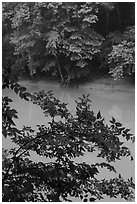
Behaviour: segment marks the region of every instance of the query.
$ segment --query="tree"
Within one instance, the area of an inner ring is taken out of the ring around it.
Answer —
[[[55,3],[47,2],[7,2],[3,4],[3,26],[4,30],[3,35],[3,63],[4,67],[9,67],[8,65],[10,62],[10,70],[15,73],[20,73],[29,72],[31,76],[37,75],[42,72],[44,72],[53,76],[60,78],[61,83],[70,83],[75,79],[88,77],[95,69],[100,71],[98,64],[105,68],[107,72],[112,70],[111,66],[107,69],[110,59],[109,54],[115,55],[111,51],[114,40],[109,36],[114,36],[119,32],[121,36],[128,28],[134,26],[135,7],[133,2],[123,2],[125,3],[109,2],[105,3],[101,2],[59,2]],[[132,48],[125,46],[121,49],[125,51],[125,56],[131,53]],[[120,54],[120,50],[115,46],[113,51]],[[117,69],[114,68],[112,76],[117,74]],[[119,42],[117,45],[123,46],[123,42]],[[127,39],[123,37],[122,41]],[[121,60],[119,60],[120,65],[121,67]],[[111,43],[111,50],[110,47],[110,41]],[[104,49],[101,48],[105,45]]]
[[[104,42],[104,47],[102,46],[101,58],[102,62],[103,60],[105,61],[101,64],[101,68],[108,67],[109,73],[115,78],[113,79],[118,79],[122,78],[126,76],[131,76],[135,74],[135,28],[133,25],[132,27],[128,27],[126,31],[123,33],[118,32],[112,33],[109,35],[106,41],[106,46]],[[108,45],[109,43],[109,47]]]
[[[108,58],[108,63],[110,70],[110,72],[116,80],[118,77],[118,79],[123,77],[127,75],[133,75],[135,72],[135,28],[133,27],[129,27],[124,33],[122,37],[122,39],[119,44],[113,45],[113,48],[111,52],[109,53]]]
[[[11,74],[11,68],[15,63],[15,58],[14,54],[15,50],[14,49],[14,45],[10,42],[10,38],[13,31],[11,27],[11,19],[6,17],[6,13],[5,9],[6,10],[4,5],[3,6],[2,26],[2,60],[3,58],[2,63],[3,70],[2,68],[3,74]],[[11,14],[9,11],[9,16],[11,16]],[[7,4],[7,8],[8,10],[8,6]],[[12,7],[9,8],[12,9]]]
[[[16,147],[9,150],[3,149],[3,202],[36,202],[41,201],[46,202],[52,201],[56,202],[61,201],[71,201],[71,198],[76,197],[85,202],[89,201],[91,202],[102,199],[104,195],[117,198],[116,197],[120,195],[125,200],[130,201],[134,199],[134,183],[132,178],[130,178],[126,181],[119,175],[109,180],[107,179],[97,179],[101,168],[107,168],[108,170],[117,173],[112,163],[124,157],[129,157],[133,160],[130,150],[124,145],[123,138],[134,142],[135,136],[129,133],[130,130],[124,127],[112,117],[110,126],[105,124],[100,112],[96,115],[91,109],[91,102],[88,96],[83,95],[83,97],[76,101],[76,111],[75,115],[72,115],[67,108],[67,104],[63,103],[56,99],[51,91],[45,93],[42,91],[38,93],[32,94],[27,93],[25,87],[21,87],[18,83],[13,82],[9,79],[8,84],[6,81],[3,85],[3,88],[8,87],[14,91],[22,98],[26,100],[30,100],[42,108],[44,116],[49,118],[49,122],[48,125],[39,125],[37,132],[30,127],[24,127],[20,130],[15,126],[14,119],[17,119],[17,111],[11,108],[9,104],[13,101],[8,97],[3,97],[2,109],[3,111],[3,122],[2,127],[4,137],[10,137],[11,141],[17,145]],[[92,154],[96,152],[98,158],[103,158],[103,162],[87,164],[86,162],[76,162],[76,158],[83,156],[88,152]],[[30,159],[30,150],[46,158],[50,158],[51,162],[35,162]]]
[[[4,9],[5,19],[10,18],[13,31],[11,37],[11,41],[15,47],[15,54],[17,58],[15,67],[19,67],[19,69],[25,69],[28,65],[30,72],[30,74],[33,75],[38,71],[52,72],[53,75],[59,75],[63,84],[64,79],[69,82],[70,80],[75,78],[79,78],[83,75],[88,75],[89,71],[88,67],[89,61],[91,61],[94,55],[99,52],[100,45],[103,41],[103,37],[94,30],[94,25],[97,20],[97,14],[98,10],[95,3],[69,3],[65,2],[61,3],[60,2],[56,3],[20,3],[14,4],[14,9],[12,5],[12,12],[10,9],[11,3],[4,3]]]

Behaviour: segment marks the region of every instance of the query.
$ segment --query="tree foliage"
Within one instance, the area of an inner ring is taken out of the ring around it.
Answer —
[[[90,97],[84,95],[76,101],[76,107],[75,114],[71,114],[68,109],[66,103],[63,103],[56,99],[51,91],[46,93],[42,91],[38,93],[31,94],[17,82],[16,74],[19,75],[29,70],[30,75],[36,75],[40,72],[45,72],[60,77],[62,83],[71,81],[89,75],[93,61],[101,59],[101,68],[106,66],[112,75],[117,78],[125,75],[134,73],[134,24],[133,20],[134,16],[134,8],[132,3],[128,4],[129,8],[126,17],[128,24],[123,20],[125,17],[122,12],[120,3],[68,2],[59,2],[55,3],[45,2],[5,2],[3,5],[3,89],[8,88],[14,91],[21,99],[26,100],[38,105],[42,110],[45,117],[49,119],[48,124],[44,124],[38,125],[36,131],[29,127],[17,128],[15,120],[19,118],[17,111],[11,107],[12,100],[6,96],[2,96],[2,133],[5,138],[9,138],[16,146],[8,150],[3,148],[2,196],[4,202],[36,202],[40,201],[47,202],[70,201],[74,198],[79,198],[85,202],[91,202],[103,199],[105,195],[115,198],[119,196],[127,201],[132,201],[134,198],[134,190],[135,186],[132,177],[125,181],[120,174],[118,174],[112,163],[125,157],[129,157],[131,161],[134,159],[128,147],[124,146],[124,140],[130,141],[134,143],[135,138],[134,135],[130,134],[130,130],[124,127],[112,117],[109,125],[105,124],[104,119],[101,115],[100,111],[96,114],[92,111]],[[83,158],[88,154],[96,154],[100,162],[77,162],[77,158]],[[101,168],[106,168],[106,170],[115,173],[115,177],[110,179],[105,178],[99,179]],[[29,155],[33,151],[37,156],[41,156],[45,158],[45,162],[34,162]],[[119,19],[118,23],[109,28],[117,19]],[[118,28],[119,32],[115,32]],[[48,158],[50,161],[46,162]]]
[[[113,45],[113,48],[111,52],[108,56],[108,63],[110,68],[110,72],[116,79],[119,78],[123,77],[125,75],[130,75],[134,73],[135,71],[135,32],[134,27],[130,27],[132,28],[128,28],[128,30],[124,32],[121,42],[117,45]]]
[[[110,121],[111,125],[109,126],[105,124],[100,112],[100,110],[97,115],[91,110],[91,102],[88,96],[84,95],[76,101],[76,111],[74,115],[70,113],[65,103],[61,103],[58,99],[56,99],[51,91],[46,93],[42,91],[38,93],[32,94],[27,93],[25,88],[16,83],[9,82],[8,87],[13,89],[13,91],[26,100],[30,100],[41,108],[45,117],[49,117],[49,124],[37,125],[38,129],[34,130],[30,127],[23,127],[22,129],[18,129],[15,124],[14,119],[17,119],[17,111],[9,107],[12,100],[7,97],[3,97],[3,136],[10,138],[12,142],[17,146],[9,150],[3,149],[3,170],[2,174],[3,178],[3,202],[36,202],[40,201],[45,202],[71,201],[74,197],[79,198],[85,202],[89,201],[92,202],[98,200],[103,199],[104,195],[115,198],[120,195],[124,199],[131,202],[134,198],[134,183],[132,177],[125,181],[120,174],[118,175],[112,163],[124,157],[130,157],[132,162],[133,158],[129,149],[125,146],[122,137],[134,143],[135,136],[129,133],[130,130],[123,127],[121,123],[117,122],[114,118]],[[87,153],[93,154],[96,153],[98,158],[103,158],[103,161],[91,163],[81,162],[76,161],[77,158],[86,156]],[[97,179],[101,168],[105,168],[109,171],[116,173],[116,177],[110,179]],[[45,157],[45,162],[34,162],[30,157],[30,151],[35,152],[37,155]],[[50,158],[50,162],[46,162],[46,158]]]
[[[131,75],[135,73],[135,28],[133,27],[128,27],[126,31],[122,34],[120,33],[110,34],[108,37],[108,41],[112,42],[111,43],[111,46],[106,49],[104,53],[102,53],[102,58],[104,59],[104,63],[101,64],[101,67],[108,66],[109,68],[109,72],[115,79],[119,79],[125,76]]]
[[[79,76],[81,72],[84,73],[84,69],[87,74],[86,67],[87,61],[92,59],[93,55],[99,51],[99,46],[102,42],[103,38],[92,29],[92,25],[96,23],[97,19],[97,11],[96,6],[92,3],[81,4],[77,3],[62,3],[23,3],[15,4],[15,7],[13,11],[13,17],[11,18],[11,22],[13,33],[11,38],[11,42],[15,45],[15,53],[19,59],[19,64],[23,70],[27,63],[30,70],[30,74],[33,75],[38,68],[42,71],[48,71],[52,70],[52,74],[56,75],[58,73],[61,77],[64,81],[63,73],[65,75],[61,69],[68,73],[73,79],[77,75]],[[62,56],[67,60],[64,60],[65,64],[61,60]],[[8,10],[5,16],[8,18],[9,14]],[[72,69],[72,65],[76,67],[76,71]],[[4,7],[7,9],[7,6]]]
[[[135,58],[131,55],[134,48],[133,37],[130,41],[128,37],[131,31],[134,38],[133,28],[131,28],[129,32],[124,30],[129,26],[133,26],[134,8],[134,3],[123,3],[122,5],[128,5],[127,9],[128,9],[127,21],[127,25],[124,21],[123,13],[120,3],[84,2],[58,2],[54,3],[48,2],[19,2],[15,3],[11,2],[7,2],[3,4],[3,27],[5,31],[3,35],[3,51],[4,49],[3,56],[9,60],[7,61],[3,59],[4,67],[7,67],[6,63],[11,61],[12,71],[15,71],[19,73],[29,70],[30,75],[35,75],[40,72],[45,72],[60,77],[62,84],[65,80],[68,84],[72,80],[86,76],[92,71],[90,68],[93,62],[99,55],[102,48],[102,42],[107,43],[107,35],[109,36],[111,32],[118,30],[121,32],[126,31],[121,41],[117,45],[113,47],[113,51],[108,56],[108,52],[103,53],[108,61],[108,66],[111,73],[113,68],[113,74],[114,76],[121,72],[121,66],[125,68],[125,60],[127,55],[130,54],[130,61],[126,65],[127,74],[131,74],[131,68]],[[112,63],[113,59],[117,61],[116,54],[121,55],[120,51],[121,47],[125,54],[122,58],[118,60],[118,66],[114,63]],[[5,50],[8,44],[9,51]],[[102,56],[101,64],[104,62]],[[114,22],[118,22],[118,24],[114,24]],[[125,45],[127,41],[129,45]],[[110,47],[106,46],[106,50]]]

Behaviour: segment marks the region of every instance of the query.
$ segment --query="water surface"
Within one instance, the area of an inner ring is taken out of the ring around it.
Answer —
[[[135,131],[135,94],[134,85],[129,83],[121,82],[117,82],[111,81],[114,79],[101,79],[99,80],[95,80],[94,82],[90,82],[73,87],[62,87],[59,83],[55,81],[41,80],[37,80],[33,81],[25,80],[20,81],[20,84],[26,87],[28,91],[32,93],[37,92],[43,90],[47,91],[52,90],[54,94],[57,98],[63,102],[68,102],[68,107],[71,113],[74,113],[76,104],[75,101],[84,94],[90,94],[90,98],[92,101],[92,108],[96,114],[100,110],[104,118],[106,123],[108,123],[112,116],[113,117],[123,124],[126,128],[130,128],[133,135]],[[11,90],[7,89],[3,91],[3,95],[7,95],[7,96],[11,97],[14,102],[12,105],[18,112],[19,118],[16,122],[17,126],[20,128],[22,128],[24,124],[26,126],[30,126],[35,129],[37,124],[47,124],[47,120],[44,116],[41,109],[36,105],[35,105],[30,102],[21,99]],[[134,162],[131,163],[129,158],[123,158],[122,161],[117,162],[113,165],[116,167],[118,173],[121,173],[124,178],[134,177],[135,172],[134,171]],[[77,160],[78,162],[85,161],[89,163],[96,162],[100,161],[94,155],[88,154],[83,158],[78,158]],[[112,174],[108,174],[105,170],[101,170],[100,178],[111,177],[116,175]],[[31,156],[33,160],[38,161],[45,161],[46,158],[38,157],[32,152]],[[8,139],[3,139],[3,146],[9,148],[13,145]],[[109,199],[107,198],[102,202],[107,201],[124,201],[119,198],[117,199]],[[134,145],[131,145],[131,143],[126,143],[130,148],[132,153],[134,154]]]

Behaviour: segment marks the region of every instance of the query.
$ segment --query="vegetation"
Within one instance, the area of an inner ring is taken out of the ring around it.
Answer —
[[[110,73],[116,78],[134,74],[134,66],[135,62],[134,55],[135,40],[134,29],[134,3],[132,2],[123,3],[111,2],[107,3],[97,2],[59,2],[55,3],[43,2],[9,2],[3,3],[3,69],[9,69],[13,73],[30,73],[31,76],[37,76],[41,71],[59,78],[62,83],[69,83],[74,80],[84,77],[88,77],[95,70],[105,70]]]
[[[25,126],[21,129],[17,127],[15,121],[18,120],[18,113],[11,105],[13,101],[7,96],[2,96],[2,133],[5,138],[9,138],[16,146],[8,150],[3,148],[3,156],[2,163],[3,167],[2,178],[2,196],[3,202],[52,202],[73,201],[74,198],[78,198],[85,202],[92,202],[100,200],[107,196],[111,198],[116,198],[119,196],[127,201],[133,201],[135,185],[132,177],[127,180],[123,179],[121,174],[118,174],[113,164],[124,157],[129,157],[132,163],[134,159],[128,147],[124,145],[125,140],[134,143],[135,139],[134,135],[130,133],[130,129],[123,127],[121,123],[112,118],[109,125],[105,124],[104,119],[101,115],[100,110],[96,115],[91,108],[91,102],[88,95],[77,100],[75,114],[71,114],[68,109],[66,103],[63,103],[56,99],[51,91],[47,92],[41,91],[38,93],[31,94],[27,92],[26,88],[21,86],[18,82],[17,76],[20,76],[27,72],[31,76],[37,76],[42,72],[60,78],[61,83],[70,83],[74,80],[87,76],[95,70],[105,70],[110,73],[116,78],[134,74],[135,70],[134,65],[134,3],[122,3],[66,2],[48,3],[50,2],[4,2],[3,8],[3,89],[8,88],[12,90],[23,100],[27,100],[38,105],[42,109],[43,113],[49,120],[48,124],[37,125],[36,130]],[[86,156],[88,154],[95,154],[99,158],[99,162],[95,162],[91,161],[91,164],[84,162],[77,162],[77,158]],[[105,178],[99,179],[101,168],[114,173],[115,176],[110,179]],[[34,162],[30,156],[31,151],[45,158],[45,162]],[[48,158],[50,161],[46,162]]]
[[[76,110],[75,115],[72,115],[67,108],[67,104],[61,102],[53,96],[52,92],[45,93],[42,91],[33,95],[26,92],[26,88],[21,86],[15,82],[9,81],[9,83],[5,82],[2,88],[9,87],[23,99],[31,101],[41,107],[43,113],[49,120],[48,125],[38,125],[38,131],[34,130],[30,127],[23,127],[22,129],[18,129],[15,124],[15,119],[18,119],[17,111],[9,106],[13,101],[8,97],[3,97],[3,101],[2,105],[3,111],[3,119],[2,128],[4,137],[9,137],[17,146],[9,150],[3,149],[3,202],[30,202],[28,201],[36,202],[40,201],[44,202],[55,201],[53,202],[70,201],[75,197],[79,198],[85,202],[89,201],[91,202],[102,199],[105,195],[116,198],[119,196],[128,201],[132,201],[134,198],[134,183],[132,177],[125,181],[120,174],[118,175],[112,163],[115,162],[123,157],[130,157],[131,161],[134,159],[129,150],[124,144],[124,138],[134,143],[135,137],[129,133],[130,130],[124,127],[112,117],[110,126],[105,124],[100,112],[96,115],[92,110],[90,101],[88,96],[83,95],[83,97],[76,101]],[[76,158],[86,156],[87,153],[93,154],[100,158],[104,158],[98,162],[89,164],[85,162],[76,162]],[[116,177],[109,179],[98,179],[98,176],[101,171],[101,168],[105,168],[109,171],[116,173]],[[30,157],[30,151],[34,152],[38,155],[42,156],[46,158],[50,158],[50,162],[34,162]]]
[[[115,79],[119,79],[125,76],[132,75],[135,73],[135,38],[134,27],[128,27],[128,29],[122,34],[120,33],[110,34],[109,38],[113,38],[113,47],[106,50],[103,55],[104,57],[104,61],[101,65],[101,67],[105,67],[108,66],[109,68],[109,72]],[[106,56],[106,52],[108,53]]]

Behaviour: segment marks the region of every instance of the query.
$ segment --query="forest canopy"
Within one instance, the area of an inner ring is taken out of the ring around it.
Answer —
[[[106,3],[100,2],[58,2],[54,3],[46,2],[5,2],[3,5],[3,68],[5,72],[10,70],[13,74],[21,75],[24,73],[28,73],[28,75],[37,77],[40,72],[56,77],[60,79],[61,83],[70,83],[72,80],[87,77],[95,71],[109,73],[116,79],[123,78],[121,77],[134,75],[135,69],[135,31],[134,27],[135,23],[135,2],[110,2]]]

